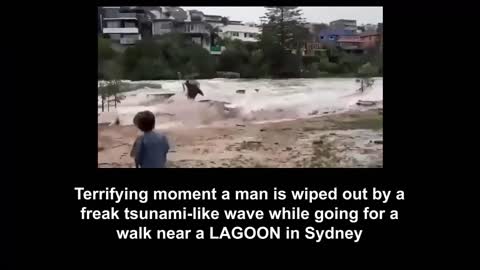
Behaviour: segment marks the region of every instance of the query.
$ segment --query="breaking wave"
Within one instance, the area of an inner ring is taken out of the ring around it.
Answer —
[[[383,78],[376,78],[373,86],[362,93],[356,91],[361,85],[353,78],[323,78],[321,79],[285,79],[281,80],[261,79],[221,79],[199,80],[200,87],[206,96],[197,96],[196,101],[187,100],[180,81],[150,81],[134,82],[124,81],[129,84],[149,85],[136,90],[124,93],[125,98],[112,113],[100,113],[101,102],[99,98],[99,122],[109,122],[118,115],[121,125],[131,125],[135,114],[143,110],[149,110],[157,114],[157,128],[167,128],[183,126],[198,126],[211,125],[236,120],[261,122],[310,117],[327,113],[335,113],[355,109],[363,109],[355,104],[359,100],[383,101]],[[203,100],[226,102],[225,109],[222,104],[216,103],[212,106],[212,102],[197,102]],[[170,93],[175,95],[167,99],[162,95]],[[245,94],[237,94],[236,90],[245,90]]]

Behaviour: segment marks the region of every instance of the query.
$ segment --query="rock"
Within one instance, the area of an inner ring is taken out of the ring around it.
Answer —
[[[279,143],[277,142],[273,143],[276,145],[279,145]]]
[[[246,90],[236,90],[236,93],[239,94],[245,94]]]
[[[323,112],[323,114],[328,114],[330,112],[326,111],[328,112]]]
[[[313,144],[318,145],[322,145],[323,143],[323,141],[321,140],[317,140],[319,141],[313,141]]]
[[[245,125],[240,124],[236,124],[236,126],[241,127],[245,127]]]
[[[307,115],[317,115],[319,111],[317,110],[315,110],[311,112]]]
[[[151,97],[161,98],[168,99],[176,94],[174,93],[160,93],[158,94],[149,94],[145,95],[148,97],[153,96]]]
[[[283,128],[280,130],[284,131],[288,130],[292,130],[292,128]]]
[[[260,132],[262,132],[266,131],[266,129],[260,129]]]
[[[336,133],[329,133],[329,135],[336,135]]]
[[[98,152],[103,151],[105,148],[101,146],[98,146]]]
[[[283,109],[276,109],[275,112],[283,112]]]
[[[383,144],[383,140],[375,140],[374,143],[377,144]]]
[[[359,100],[356,104],[356,105],[361,106],[373,106],[377,104],[377,102],[373,101],[365,101]]]
[[[286,150],[287,151],[291,151],[293,149],[290,147],[286,147],[285,151]]]
[[[259,92],[259,89],[253,89],[257,92]]]

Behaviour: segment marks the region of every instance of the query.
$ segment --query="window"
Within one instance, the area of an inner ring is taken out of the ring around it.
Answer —
[[[329,40],[335,40],[335,36],[329,36]]]
[[[107,28],[120,28],[120,21],[107,21]]]
[[[160,23],[159,28],[164,29],[169,29],[171,28],[171,24],[168,22],[164,23]]]
[[[131,28],[136,27],[136,26],[134,22],[125,22],[125,23],[124,27],[127,28]]]
[[[247,38],[247,33],[244,33],[244,38]]]
[[[232,36],[237,36],[238,38],[239,34],[238,32],[237,32],[232,32]]]
[[[194,25],[192,23],[190,26],[190,30],[193,31],[194,31]]]
[[[120,34],[110,34],[110,39],[115,40],[119,40],[121,38]]]
[[[324,36],[320,36],[320,39],[323,40],[324,38]]]

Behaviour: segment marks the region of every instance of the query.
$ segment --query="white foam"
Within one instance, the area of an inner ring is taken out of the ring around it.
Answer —
[[[197,101],[205,99],[229,102],[228,107],[242,109],[239,117],[252,121],[283,121],[302,117],[308,117],[311,112],[318,111],[316,116],[321,115],[326,111],[343,111],[352,108],[358,100],[383,100],[383,78],[375,78],[375,84],[363,93],[355,92],[361,85],[353,78],[330,78],[326,79],[290,79],[280,80],[260,79],[256,80],[240,79],[222,79],[198,80],[205,97],[197,96]],[[143,81],[138,83],[160,84],[163,89],[155,89],[145,88],[125,93],[126,98],[118,105],[117,110],[122,124],[131,124],[134,115],[138,112],[144,110],[149,110],[155,113],[166,113],[175,114],[175,117],[162,117],[157,120],[157,127],[160,125],[167,128],[184,125],[191,126],[209,125],[215,122],[224,120],[215,108],[210,107],[206,104],[187,100],[182,85],[183,81],[173,80],[163,81]],[[160,103],[152,105],[144,105],[153,99],[147,94],[160,94],[162,93],[176,93],[171,99],[173,103]],[[236,94],[236,90],[246,90],[246,94]],[[254,91],[259,88],[259,92]]]

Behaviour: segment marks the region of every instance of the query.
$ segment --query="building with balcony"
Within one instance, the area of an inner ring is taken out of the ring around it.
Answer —
[[[150,11],[152,15],[152,35],[154,39],[160,39],[162,35],[169,33],[181,33],[194,43],[201,46],[212,54],[215,55],[221,54],[222,48],[216,45],[216,35],[213,30],[219,22],[223,25],[221,16],[207,15],[203,14],[201,11],[193,10],[186,11],[178,7],[162,7],[156,10]]]
[[[255,42],[259,41],[257,39],[260,34],[260,28],[254,25],[255,24],[249,24],[239,25],[233,24],[235,25],[227,25],[222,27],[221,30],[220,36],[223,38],[237,39],[246,42]]]
[[[337,47],[344,51],[348,53],[357,53],[359,54],[364,52],[363,48],[364,50],[363,42],[360,36],[343,36],[345,37],[340,37],[337,41]]]
[[[108,38],[122,45],[130,45],[134,44],[139,40],[141,40],[141,35],[139,29],[139,25],[136,13],[132,12],[127,12],[121,7],[103,7],[99,15],[101,32],[103,37]]]

